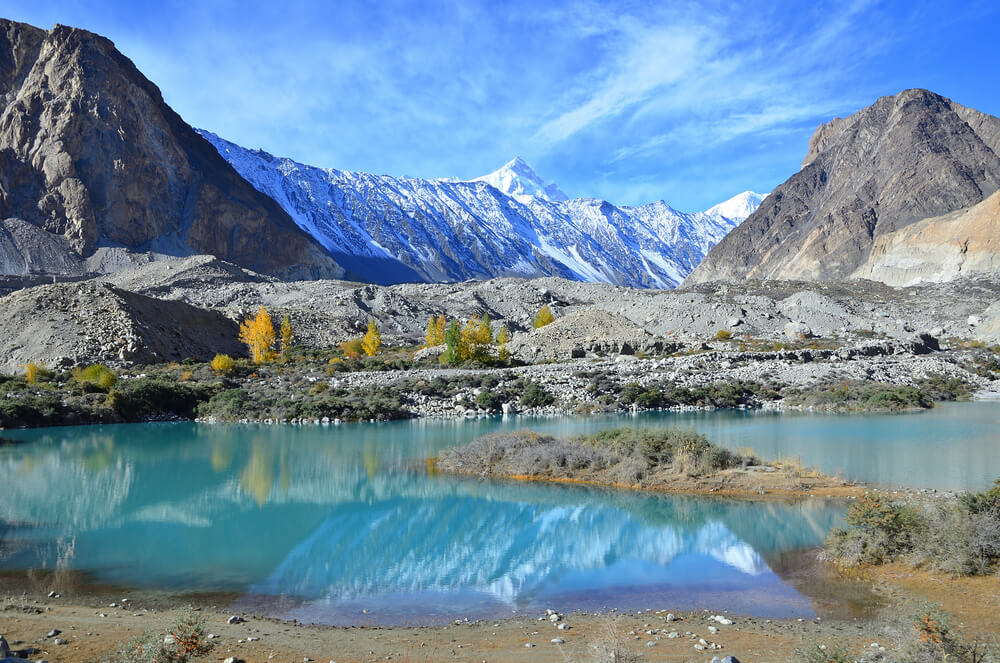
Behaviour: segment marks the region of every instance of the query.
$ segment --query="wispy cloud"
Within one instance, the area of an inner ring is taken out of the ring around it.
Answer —
[[[662,197],[678,208],[699,209],[746,188],[769,189],[796,170],[810,132],[820,122],[857,110],[878,96],[914,86],[932,87],[988,112],[1000,112],[1000,90],[987,85],[1000,61],[991,45],[1000,7],[985,0],[972,0],[961,7],[882,0],[748,2],[604,0],[507,0],[501,4],[484,0],[345,0],[328,4],[296,0],[216,0],[210,3],[48,0],[6,0],[6,15],[47,27],[59,21],[109,35],[163,91],[165,99],[188,121],[241,143],[320,166],[429,177],[482,175],[519,154],[572,195],[600,196],[631,205]]]

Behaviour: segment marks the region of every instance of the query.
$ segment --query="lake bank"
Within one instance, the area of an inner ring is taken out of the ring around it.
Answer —
[[[1000,374],[991,350],[962,348],[933,351],[885,340],[831,348],[798,347],[784,350],[742,350],[738,344],[718,342],[671,355],[648,357],[622,355],[527,365],[443,367],[432,357],[415,358],[414,348],[397,348],[382,356],[345,361],[332,350],[305,350],[293,360],[256,365],[243,359],[221,373],[205,362],[169,363],[96,373],[90,379],[80,371],[42,371],[30,384],[25,377],[0,377],[0,428],[193,419],[210,422],[313,424],[415,418],[464,418],[499,414],[556,415],[733,409],[851,412],[931,409],[933,402],[970,398],[975,393],[1000,392]]]
[[[420,661],[526,661],[595,660],[610,648],[641,655],[645,661],[693,659],[732,655],[744,660],[800,661],[799,651],[822,643],[831,648],[846,647],[855,655],[876,655],[883,646],[891,653],[907,635],[905,629],[908,614],[919,601],[935,601],[947,609],[965,637],[997,632],[1000,595],[997,578],[963,579],[955,585],[946,578],[892,567],[859,576],[856,583],[869,583],[886,600],[879,610],[863,617],[833,616],[817,619],[762,619],[715,611],[680,611],[658,602],[639,612],[561,613],[554,623],[544,611],[513,618],[421,627],[334,627],[305,624],[235,611],[206,603],[198,611],[214,646],[208,657],[218,659],[233,656],[248,663],[268,663],[274,660],[355,661],[399,660]],[[36,591],[21,596],[0,596],[0,630],[15,649],[38,648],[32,656],[73,663],[101,659],[113,653],[125,640],[146,633],[166,633],[182,611],[180,600],[173,606],[139,597],[122,602],[122,592],[88,598],[50,598]],[[44,635],[57,628],[62,645]],[[226,623],[235,614],[246,621]]]

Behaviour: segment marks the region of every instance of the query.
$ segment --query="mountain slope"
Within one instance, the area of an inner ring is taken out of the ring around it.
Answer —
[[[62,272],[106,246],[179,255],[211,254],[258,271],[294,277],[333,277],[342,274],[341,268],[272,201],[249,185],[164,102],[159,91],[109,40],[86,31],[58,25],[48,31],[7,20],[0,20],[0,219],[19,219],[48,234],[44,236],[13,221],[0,226],[0,269],[7,273]],[[66,246],[57,260],[51,253]]]
[[[869,258],[874,244],[882,237],[921,220],[977,204],[1000,187],[1000,119],[960,105],[926,90],[913,89],[882,98],[852,116],[822,125],[814,134],[801,170],[773,191],[744,223],[717,245],[687,280],[688,284],[717,280],[762,279],[838,280],[851,277]]]
[[[939,217],[931,217],[879,237],[875,242],[867,261],[852,276],[878,281],[897,286],[905,286],[923,282],[936,282],[949,281],[962,276],[986,273],[1000,273],[1000,190],[977,205]]]
[[[553,276],[639,287],[673,288],[697,265],[709,249],[742,220],[716,213],[681,213],[660,202],[638,207],[618,207],[599,199],[567,199],[557,186],[546,183],[522,160],[516,159],[494,173],[472,181],[416,179],[318,168],[242,147],[204,130],[200,132],[243,177],[282,206],[302,229],[314,237],[344,264],[351,260],[354,270],[368,280],[387,282],[385,266],[388,262],[430,281],[452,281],[510,276]],[[756,194],[749,195],[742,203],[753,207]]]

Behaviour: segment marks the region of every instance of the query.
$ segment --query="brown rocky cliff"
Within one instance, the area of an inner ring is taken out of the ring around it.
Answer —
[[[260,272],[295,278],[339,277],[344,272],[316,242],[298,228],[280,207],[241,178],[221,156],[164,102],[159,90],[107,39],[86,31],[59,25],[49,31],[0,19],[0,218],[18,217],[66,239],[81,256],[89,256],[101,244],[174,254],[211,254]]]
[[[866,262],[876,239],[915,222],[977,204],[1000,187],[1000,119],[969,109],[928,91],[915,89],[879,99],[876,103],[851,116],[822,125],[814,135],[802,169],[773,191],[754,214],[718,244],[685,283],[752,278],[767,279],[838,280],[848,278]]]

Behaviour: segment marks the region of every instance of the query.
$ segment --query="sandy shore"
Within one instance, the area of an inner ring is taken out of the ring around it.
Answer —
[[[286,622],[243,613],[244,622],[230,625],[225,596],[216,606],[200,600],[198,610],[215,647],[203,660],[222,660],[231,656],[252,663],[315,661],[360,662],[395,661],[599,661],[601,650],[614,645],[643,655],[643,661],[706,660],[731,653],[746,661],[797,661],[795,651],[816,643],[849,645],[855,652],[876,642],[889,648],[894,644],[886,629],[886,616],[898,616],[916,601],[933,601],[948,610],[965,635],[1000,632],[1000,577],[954,579],[894,565],[851,572],[841,591],[813,600],[819,619],[770,620],[725,614],[731,625],[714,620],[715,612],[674,612],[678,621],[668,621],[669,605],[635,613],[566,614],[559,620],[570,628],[560,629],[543,614],[496,621],[405,628],[331,627]],[[30,658],[56,662],[99,661],[115,650],[122,642],[146,632],[165,634],[181,611],[182,598],[167,599],[108,589],[88,597],[48,598],[46,593],[28,591],[14,595],[8,581],[6,598],[0,598],[0,630],[15,651],[31,648]],[[858,589],[882,597],[882,606],[857,607]],[[65,644],[55,644],[55,638],[45,635],[56,628]],[[801,589],[815,578],[790,579]],[[719,648],[696,649],[701,639]]]

